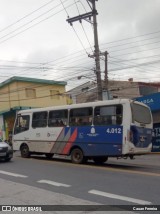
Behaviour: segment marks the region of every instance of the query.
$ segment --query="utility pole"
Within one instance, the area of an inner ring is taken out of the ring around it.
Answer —
[[[109,99],[108,86],[108,53],[106,50],[105,52],[101,52],[100,55],[105,57],[105,61],[104,59],[105,63],[104,78],[102,89],[102,96],[103,100]]]
[[[95,54],[94,52],[95,57],[96,69],[97,83],[98,99],[98,100],[102,100],[102,84],[101,77],[100,62],[100,54],[99,47],[98,38],[97,23],[97,12],[96,7],[95,0],[91,0],[93,11],[92,9],[93,15],[93,20],[94,32],[94,36],[95,50]]]
[[[95,2],[99,0],[87,0],[87,1],[90,6],[92,10],[91,12],[77,16],[72,18],[68,18],[67,21],[72,25],[73,22],[76,21],[80,21],[80,23],[82,19],[85,19],[90,18],[88,19],[90,20],[86,20],[90,22],[91,17],[93,17],[93,21],[94,35],[94,45],[95,49],[94,51],[94,55],[92,56],[89,55],[89,57],[94,57],[95,59],[96,68],[97,86],[97,96],[98,100],[102,100],[102,84],[101,77],[100,60],[100,55],[98,39],[97,22],[97,17],[96,17],[98,14],[96,8],[96,4]],[[91,5],[89,3],[90,1]]]
[[[108,52],[106,51],[104,52],[105,60],[105,69],[104,74],[105,72],[104,81],[104,85],[105,83],[104,90],[108,91]]]

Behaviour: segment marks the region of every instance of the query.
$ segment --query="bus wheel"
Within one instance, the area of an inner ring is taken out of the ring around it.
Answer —
[[[96,164],[101,164],[105,163],[108,159],[108,157],[94,157],[93,159]]]
[[[12,158],[7,158],[6,157],[5,162],[9,162],[11,159]]]
[[[23,145],[22,145],[20,149],[21,151],[21,156],[24,158],[28,158],[30,156],[29,147],[25,144]]]
[[[54,154],[48,153],[46,154],[45,155],[47,159],[52,159],[53,155]]]
[[[71,153],[71,157],[72,163],[79,164],[83,163],[85,158],[84,158],[82,150],[78,148],[74,148],[76,149],[73,149]]]

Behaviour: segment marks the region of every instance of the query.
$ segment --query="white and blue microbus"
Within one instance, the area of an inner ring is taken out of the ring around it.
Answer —
[[[86,161],[89,159],[93,159],[95,163],[102,163],[107,161],[108,157],[130,157],[131,159],[135,156],[145,154],[150,152],[152,147],[151,139],[152,137],[152,117],[150,109],[145,104],[135,101],[127,99],[118,99],[114,100],[100,101],[95,102],[62,106],[40,108],[24,110],[19,111],[16,118],[13,133],[13,150],[21,150],[21,157],[28,157],[33,154],[44,154],[50,159],[54,154],[71,156],[72,163],[81,163]]]

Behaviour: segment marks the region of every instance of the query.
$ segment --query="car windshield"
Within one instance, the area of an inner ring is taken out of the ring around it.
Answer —
[[[142,105],[140,105],[136,103],[131,103],[132,113],[133,122],[136,122],[134,121],[141,123],[147,124],[151,123],[151,114],[149,108],[146,107]]]

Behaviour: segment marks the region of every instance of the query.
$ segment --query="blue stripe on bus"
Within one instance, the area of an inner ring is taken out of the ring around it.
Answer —
[[[118,125],[113,125],[115,126],[96,126],[90,127],[92,126],[74,127],[67,127],[65,128],[65,132],[67,135],[69,129],[71,130],[71,134],[74,132],[75,128],[78,128],[77,138],[76,138],[74,143],[73,146],[75,145],[80,146],[86,156],[93,155],[91,156],[106,155],[120,155],[122,152],[122,147],[123,131],[123,127]]]

